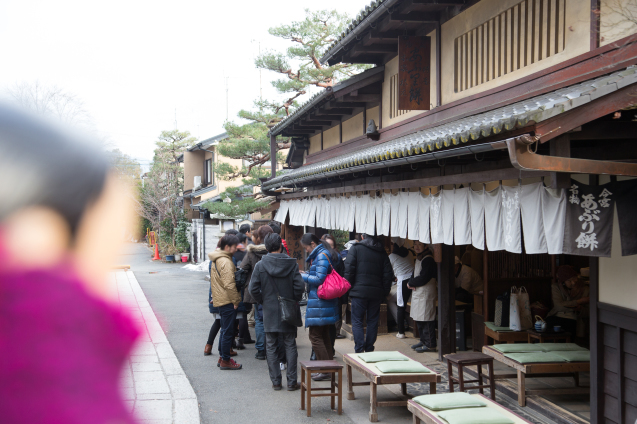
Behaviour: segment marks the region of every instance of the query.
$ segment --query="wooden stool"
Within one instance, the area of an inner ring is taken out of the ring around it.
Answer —
[[[338,414],[342,415],[342,374],[343,366],[336,361],[332,360],[326,361],[300,361],[301,369],[301,410],[305,409],[306,398],[305,393],[307,390],[307,416],[311,417],[311,397],[331,396],[331,409],[335,409],[335,397],[338,397]],[[311,373],[326,373],[331,374],[331,382],[330,387],[312,388],[312,384]],[[329,389],[330,393],[321,393],[313,394],[312,391],[324,391]],[[335,380],[336,374],[338,374],[338,384]],[[334,392],[336,387],[338,387],[338,393]]]
[[[447,359],[448,367],[449,389],[450,393],[454,393],[454,383],[457,383],[461,392],[471,389],[479,389],[480,393],[484,395],[483,388],[488,387],[491,389],[491,399],[495,401],[495,383],[493,365],[493,357],[479,352],[466,352],[468,353],[448,354],[443,356]],[[464,367],[477,365],[478,375],[478,380],[464,380]],[[489,384],[483,384],[482,365],[488,365],[489,369]],[[452,364],[455,364],[458,369],[458,377],[453,377],[453,371]],[[474,385],[470,387],[465,387],[465,383],[478,383],[478,385]]]

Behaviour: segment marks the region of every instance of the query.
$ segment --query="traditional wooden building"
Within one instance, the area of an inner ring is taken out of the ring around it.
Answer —
[[[285,222],[289,243],[309,227],[403,236],[437,245],[439,267],[439,356],[455,351],[454,260],[469,244],[483,252],[484,304],[476,308],[484,321],[493,320],[495,297],[515,285],[526,285],[532,299],[550,305],[556,267],[565,263],[590,272],[590,322],[585,343],[590,343],[590,422],[634,423],[637,417],[637,296],[635,234],[630,213],[637,192],[631,178],[637,176],[635,140],[637,133],[637,50],[635,26],[614,14],[603,0],[383,0],[367,6],[322,57],[321,63],[370,63],[376,66],[315,96],[269,132],[273,143],[277,136],[293,137],[287,163],[292,170],[263,182],[262,192],[279,197],[279,219]],[[565,414],[565,421],[578,422],[579,418]],[[548,407],[543,402],[533,402],[536,408]]]

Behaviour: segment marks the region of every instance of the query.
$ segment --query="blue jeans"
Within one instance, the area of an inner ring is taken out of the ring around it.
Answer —
[[[255,337],[256,335],[255,348],[259,351],[265,351],[265,336],[263,320],[263,309],[261,304],[257,304],[254,316],[255,316]]]
[[[236,317],[236,311],[233,304],[229,304],[218,307],[221,325],[219,343],[219,354],[223,361],[228,361],[230,358],[230,353],[234,336],[234,325]]]
[[[371,352],[374,351],[374,344],[377,338],[378,326],[380,311],[381,299],[367,299],[351,297],[351,316],[352,328],[355,344],[355,353]],[[367,315],[367,330],[365,336],[364,325],[364,318],[366,313]]]

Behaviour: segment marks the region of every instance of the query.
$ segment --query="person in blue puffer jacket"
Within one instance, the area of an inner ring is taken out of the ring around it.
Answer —
[[[323,282],[332,269],[329,262],[336,263],[340,260],[338,254],[326,242],[322,241],[315,235],[311,233],[305,233],[301,239],[301,244],[309,255],[306,261],[310,263],[310,271],[302,274],[303,280],[309,287],[308,301],[306,311],[305,325],[309,328],[309,337],[317,360],[332,360],[334,355],[330,334],[330,329],[339,320],[338,307],[338,299],[325,300],[318,297],[317,292],[318,288]],[[315,380],[329,379],[330,375],[316,374],[311,377]]]

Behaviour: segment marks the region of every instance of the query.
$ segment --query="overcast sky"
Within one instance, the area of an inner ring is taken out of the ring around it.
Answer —
[[[219,134],[226,116],[226,84],[224,76],[228,77],[229,116],[232,120],[240,108],[248,108],[259,95],[259,72],[253,62],[259,48],[285,49],[287,43],[268,35],[268,27],[303,19],[305,8],[337,9],[353,17],[370,1],[364,0],[323,0],[319,2],[307,0],[176,1],[116,0],[97,2],[82,0],[0,0],[0,59],[0,93],[17,83],[36,82],[50,86],[55,85],[79,96],[83,101],[100,135],[122,150],[146,164],[152,157],[154,142],[161,131],[175,128],[175,109],[178,128],[203,139]],[[276,75],[263,71],[263,98],[271,97],[275,94],[269,82]]]

